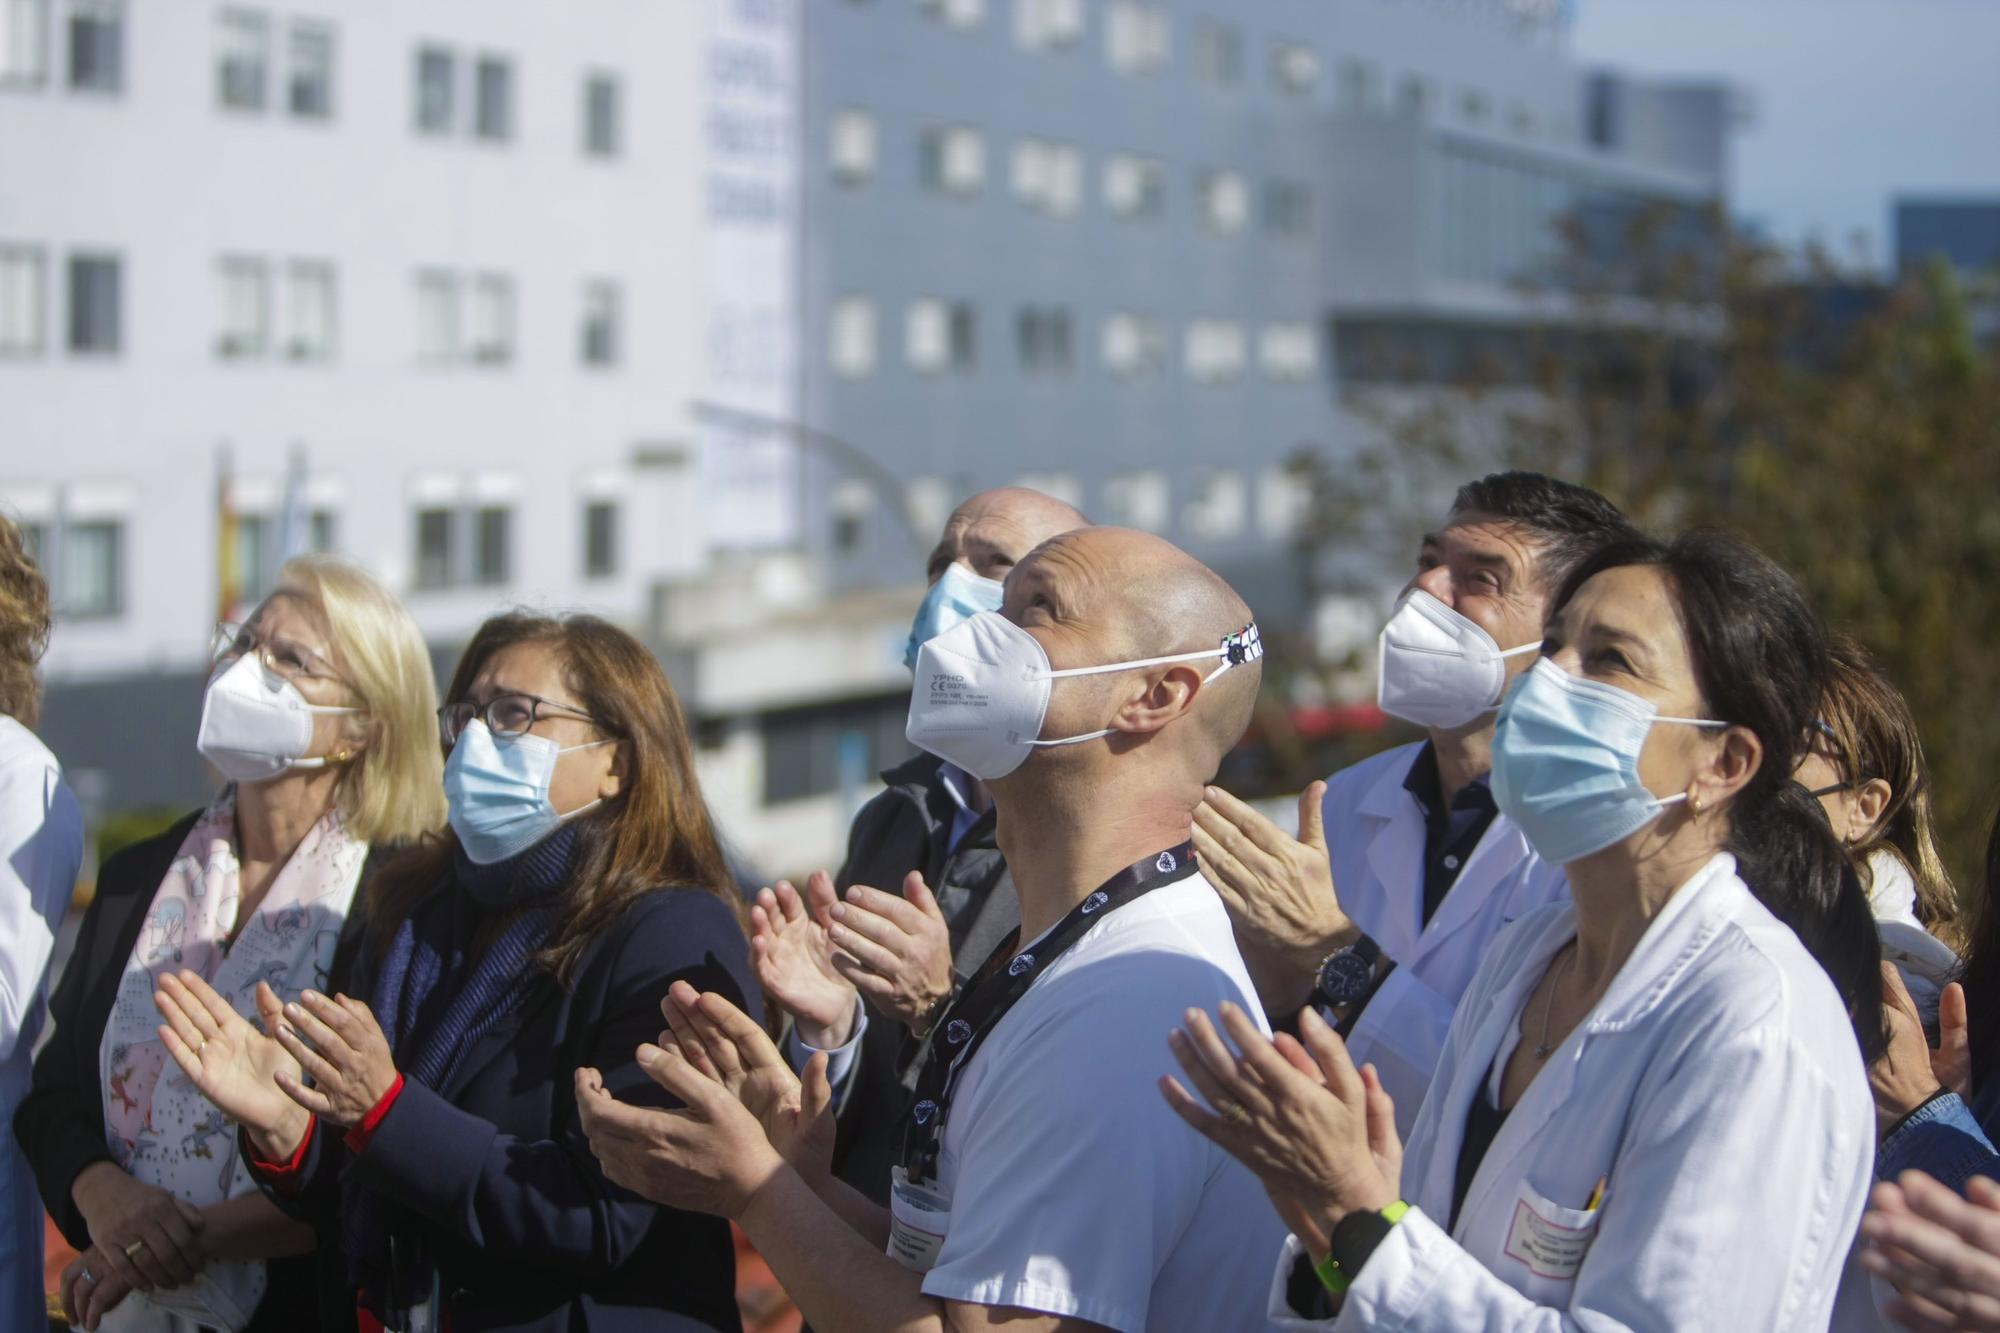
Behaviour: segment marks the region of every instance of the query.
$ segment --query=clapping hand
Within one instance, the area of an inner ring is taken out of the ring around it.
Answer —
[[[795,1074],[761,1026],[718,993],[701,994],[683,980],[675,983],[661,1006],[670,1028],[660,1034],[660,1048],[676,1047],[696,1072],[728,1089],[758,1118],[770,1142],[808,1181],[823,1181],[830,1177],[835,1125],[829,1112],[832,1098],[825,1074],[826,1055],[814,1055],[803,1076]]]
[[[1159,1080],[1163,1096],[1184,1121],[1237,1158],[1259,1178],[1283,1218],[1315,1258],[1324,1256],[1333,1226],[1350,1211],[1382,1209],[1398,1199],[1402,1148],[1394,1127],[1394,1106],[1370,1067],[1357,1072],[1339,1036],[1310,1007],[1300,1014],[1300,1039],[1266,1037],[1239,1007],[1225,1002],[1220,1009],[1221,1022],[1236,1049],[1232,1052],[1201,1009],[1188,1010],[1185,1027],[1170,1034],[1172,1052],[1208,1104],[1198,1100],[1170,1075]]]
[[[2000,1184],[1980,1176],[1969,1180],[1966,1199],[1921,1172],[1907,1171],[1895,1181],[1876,1184],[1861,1226],[1861,1262],[1869,1272],[1894,1284],[1898,1296],[1887,1305],[1889,1316],[1906,1328],[1928,1333],[1946,1330],[2000,1330]]]
[[[845,1044],[852,1036],[857,994],[854,984],[836,967],[829,935],[830,911],[838,903],[831,879],[823,869],[809,877],[805,898],[787,880],[760,891],[750,910],[752,966],[765,993],[795,1020],[800,1040],[814,1048],[833,1049]]]
[[[279,999],[266,982],[258,982],[255,996],[263,1032],[239,1015],[199,974],[183,970],[178,976],[163,973],[153,999],[165,1022],[157,1031],[167,1051],[197,1090],[226,1115],[243,1126],[268,1160],[288,1160],[305,1134],[310,1117],[278,1084],[281,1075],[297,1078],[300,1063],[276,1040],[284,1025]]]
[[[298,1001],[284,1006],[285,1025],[275,1033],[278,1041],[314,1083],[306,1088],[295,1072],[280,1072],[275,1078],[280,1088],[303,1109],[343,1129],[361,1122],[395,1084],[397,1072],[388,1043],[367,1004],[344,995],[329,997],[307,989]]]
[[[837,951],[832,960],[843,976],[884,1011],[922,1037],[938,1005],[954,991],[950,930],[921,872],[912,871],[905,879],[901,897],[859,884],[849,888],[845,901],[830,906],[829,937]]]

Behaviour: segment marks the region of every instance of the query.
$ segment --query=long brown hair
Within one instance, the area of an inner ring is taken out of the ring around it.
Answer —
[[[566,985],[583,950],[644,894],[663,890],[709,892],[727,904],[741,926],[744,915],[694,772],[693,749],[677,695],[655,657],[632,635],[599,617],[581,614],[558,617],[516,611],[487,620],[463,653],[445,697],[447,705],[466,699],[485,664],[502,649],[532,642],[552,647],[574,699],[623,750],[624,775],[619,794],[573,822],[577,840],[561,902],[557,936],[538,959]],[[377,951],[385,949],[396,928],[451,867],[458,844],[448,827],[378,874],[371,889],[371,931]]]
[[[1954,947],[1961,945],[1961,907],[1936,843],[1928,771],[1914,717],[1900,692],[1858,642],[1835,634],[1830,641],[1830,672],[1821,707],[1821,718],[1833,732],[1844,780],[1858,786],[1877,777],[1888,783],[1892,794],[1865,839],[1851,848],[1851,854],[1866,884],[1868,859],[1877,849],[1888,849],[1911,874],[1916,893],[1915,914],[1924,928]]]

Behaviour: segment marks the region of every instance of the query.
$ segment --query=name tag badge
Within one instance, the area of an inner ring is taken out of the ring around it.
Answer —
[[[1507,1256],[1525,1265],[1536,1278],[1566,1282],[1574,1279],[1595,1236],[1602,1207],[1587,1210],[1562,1207],[1540,1196],[1524,1182],[1521,1186],[1504,1251]]]
[[[935,1266],[949,1227],[950,1199],[933,1188],[910,1183],[905,1168],[899,1165],[892,1169],[891,1210],[891,1228],[887,1254],[912,1271],[926,1272]]]

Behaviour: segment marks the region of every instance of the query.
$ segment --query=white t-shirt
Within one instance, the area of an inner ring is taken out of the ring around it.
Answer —
[[[1263,1276],[1285,1230],[1254,1176],[1175,1116],[1155,1086],[1162,1073],[1181,1075],[1166,1040],[1191,1005],[1213,1011],[1226,998],[1264,1022],[1221,900],[1199,874],[1148,893],[1099,922],[1046,969],[975,1051],[952,1099],[939,1161],[939,1183],[953,1201],[948,1234],[922,1289],[933,1297],[1075,1317],[1115,1329],[1216,1333],[1265,1327]]]

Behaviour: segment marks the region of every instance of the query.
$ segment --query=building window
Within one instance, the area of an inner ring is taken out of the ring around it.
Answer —
[[[932,190],[963,196],[975,195],[983,188],[985,159],[983,138],[977,130],[962,126],[934,127],[923,129],[919,138],[919,175],[923,184]]]
[[[906,690],[894,697],[841,703],[766,715],[761,721],[762,795],[764,804],[771,805],[837,793],[845,786],[859,792],[882,770],[903,761],[912,751],[904,735],[910,706]]]
[[[1271,538],[1288,538],[1297,533],[1309,511],[1311,502],[1310,489],[1301,478],[1284,467],[1267,469],[1259,483],[1256,522],[1260,536]]]
[[[504,275],[481,274],[474,277],[472,284],[469,353],[472,360],[480,364],[500,365],[512,362],[514,340],[514,290],[512,280]]]
[[[71,521],[63,527],[61,556],[57,573],[61,586],[58,602],[62,614],[74,619],[114,617],[124,610],[124,524],[114,520]]]
[[[1278,180],[1267,182],[1264,193],[1265,225],[1272,234],[1297,238],[1309,235],[1314,224],[1311,188],[1302,182]]]
[[[473,510],[473,538],[471,582],[483,586],[503,585],[509,581],[511,562],[511,510],[505,506],[489,505]]]
[[[1154,532],[1164,532],[1170,520],[1170,495],[1169,480],[1163,472],[1148,470],[1114,475],[1104,484],[1104,498],[1108,511],[1108,521],[1114,525]]]
[[[1399,114],[1412,119],[1421,119],[1426,116],[1432,103],[1433,97],[1430,81],[1422,75],[1414,73],[1405,73],[1397,80],[1396,107]]]
[[[1074,474],[1060,471],[1032,471],[1022,473],[1012,481],[1011,485],[1038,491],[1073,507],[1081,508],[1083,500],[1082,486]]]
[[[875,306],[867,297],[847,296],[836,301],[831,310],[829,356],[834,373],[844,378],[862,378],[874,372],[876,354]]]
[[[1020,310],[1017,319],[1017,343],[1022,370],[1030,374],[1063,374],[1072,370],[1073,360],[1070,312],[1064,309],[1027,307]]]
[[[1281,382],[1304,382],[1313,378],[1317,369],[1317,354],[1314,330],[1309,323],[1274,323],[1264,327],[1258,338],[1258,360],[1268,379]]]
[[[905,330],[906,357],[911,367],[924,373],[935,373],[950,369],[962,372],[972,370],[976,363],[974,308],[968,302],[946,302],[932,297],[912,301],[907,311]]]
[[[217,68],[219,105],[228,109],[261,111],[265,108],[269,39],[269,20],[265,15],[230,9],[219,15]]]
[[[268,343],[269,278],[267,262],[260,258],[228,255],[219,261],[220,328],[217,337],[216,354],[225,359],[246,359],[265,355]]]
[[[416,557],[414,577],[415,586],[421,589],[436,589],[450,586],[453,582],[455,565],[454,513],[448,508],[426,508],[416,511]]]
[[[43,253],[39,248],[13,245],[0,245],[0,356],[34,355],[42,352],[45,298]]]
[[[618,506],[607,499],[586,502],[583,518],[583,573],[586,578],[607,578],[617,574],[618,558]]]
[[[1461,119],[1471,124],[1484,124],[1490,120],[1492,111],[1491,97],[1483,91],[1468,88],[1458,91],[1458,113]]]
[[[0,85],[11,83],[40,84],[45,80],[47,71],[48,28],[48,0],[0,0]]]
[[[512,133],[513,80],[511,63],[503,57],[485,56],[477,61],[474,133],[477,137],[495,142],[508,140]]]
[[[309,519],[311,550],[321,553],[334,552],[338,546],[338,519],[333,511],[325,509],[313,509]]]
[[[616,77],[606,73],[589,75],[584,84],[584,150],[589,156],[612,157],[620,152],[621,104],[620,85]]]
[[[1126,154],[1114,154],[1105,160],[1103,183],[1105,205],[1114,215],[1124,218],[1159,217],[1164,210],[1166,179],[1164,166],[1158,160]]]
[[[336,277],[333,265],[327,261],[295,260],[288,266],[286,302],[288,329],[285,346],[285,355],[295,361],[328,361],[334,356],[336,325]]]
[[[327,119],[332,115],[334,71],[334,32],[328,24],[295,21],[289,32],[289,60],[288,105],[292,116],[308,119]]]
[[[1218,170],[1199,173],[1197,180],[1197,193],[1201,222],[1206,229],[1218,235],[1235,234],[1243,228],[1249,213],[1248,187],[1243,176],[1233,171]]]
[[[1051,50],[1072,47],[1080,41],[1084,30],[1084,0],[1015,0],[1015,35],[1018,45],[1031,50]]]
[[[877,133],[875,120],[871,112],[848,107],[837,112],[830,122],[829,153],[833,177],[838,183],[851,186],[867,183],[875,173],[877,157]]]
[[[69,86],[76,90],[116,93],[123,89],[124,0],[69,0]]]
[[[1153,72],[1164,67],[1171,57],[1171,25],[1169,17],[1157,3],[1143,3],[1139,0],[1113,0],[1106,12],[1106,45],[1108,62],[1117,73],[1130,75]]]
[[[455,75],[454,57],[450,51],[435,47],[421,47],[416,53],[415,92],[416,128],[419,132],[429,134],[448,134],[452,131]]]
[[[1235,538],[1243,534],[1248,516],[1248,487],[1244,477],[1232,471],[1217,469],[1198,473],[1194,477],[1189,498],[1182,517],[1183,525],[1189,534],[1201,538],[1220,540]]]
[[[1307,97],[1317,91],[1321,75],[1321,63],[1317,52],[1309,45],[1293,42],[1280,42],[1272,48],[1271,74],[1274,84],[1280,91],[1296,97]]]
[[[1525,104],[1517,103],[1510,107],[1508,115],[1508,127],[1513,134],[1522,138],[1532,138],[1538,133],[1540,126],[1539,117],[1535,109]]]
[[[978,25],[984,17],[984,0],[918,0],[919,9],[928,16],[951,27],[965,29]]]
[[[441,270],[424,270],[417,275],[418,321],[418,356],[421,361],[432,364],[443,364],[455,361],[458,356],[459,281],[455,274]]]
[[[1102,355],[1106,368],[1116,375],[1130,377],[1155,373],[1164,365],[1166,350],[1165,332],[1157,319],[1132,313],[1116,313],[1106,319],[1102,328]]]
[[[1189,324],[1185,333],[1184,354],[1187,373],[1196,383],[1217,384],[1232,382],[1240,376],[1246,359],[1246,339],[1241,326],[1232,322],[1219,320],[1196,320]]]
[[[1381,91],[1381,71],[1373,64],[1364,60],[1350,59],[1341,62],[1338,74],[1338,101],[1345,110],[1368,111],[1377,109]]]
[[[617,283],[606,280],[587,281],[584,287],[580,331],[580,359],[585,366],[602,367],[616,366],[621,357],[622,294]]]
[[[1197,75],[1203,83],[1217,87],[1234,86],[1242,80],[1242,34],[1240,28],[1215,22],[1203,22],[1197,30],[1196,49]]]
[[[1078,211],[1081,201],[1083,164],[1080,151],[1074,146],[1037,138],[1026,138],[1015,144],[1012,165],[1012,184],[1016,196],[1029,207],[1053,217],[1072,217]]]
[[[112,255],[72,254],[68,261],[68,346],[71,353],[110,355],[118,353],[121,348],[121,261]]]

